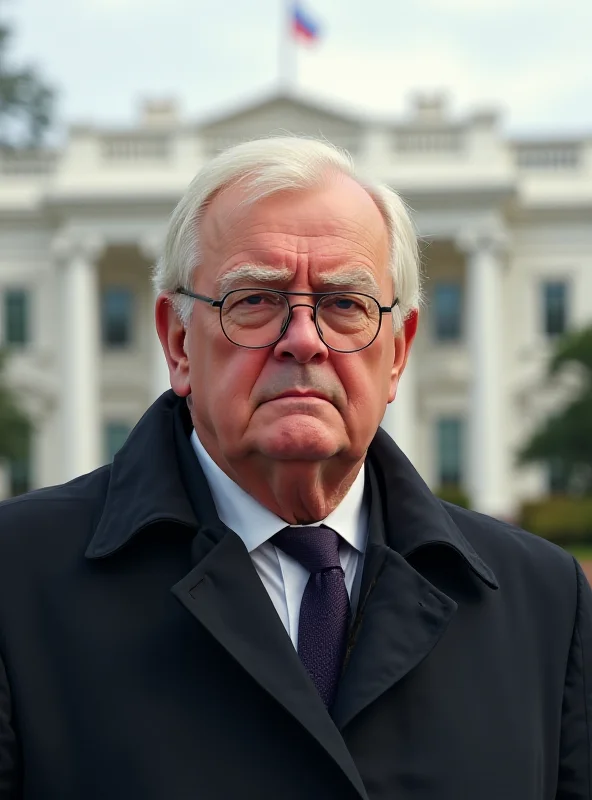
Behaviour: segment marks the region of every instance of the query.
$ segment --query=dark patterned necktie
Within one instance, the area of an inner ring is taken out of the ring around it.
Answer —
[[[339,535],[327,526],[314,527],[286,527],[270,540],[278,548],[296,560],[311,573],[304,592],[300,608],[298,640],[298,653],[326,706],[330,708],[334,699],[345,654],[350,613],[350,605],[342,567],[339,558]]]

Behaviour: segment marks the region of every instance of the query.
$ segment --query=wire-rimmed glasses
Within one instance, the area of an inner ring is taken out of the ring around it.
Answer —
[[[373,343],[380,331],[383,314],[390,313],[398,303],[397,297],[390,306],[383,306],[372,296],[364,293],[335,291],[322,293],[292,292],[269,289],[248,288],[230,290],[219,301],[183,288],[178,288],[175,293],[199,300],[219,309],[220,324],[227,339],[235,345],[251,349],[261,349],[275,345],[284,335],[291,321],[294,308],[303,307],[310,308],[319,337],[329,349],[342,353],[352,353],[365,349]],[[314,305],[299,302],[290,304],[290,297],[302,297],[317,298]]]

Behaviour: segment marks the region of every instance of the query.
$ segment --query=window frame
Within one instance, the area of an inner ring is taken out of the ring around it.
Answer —
[[[26,286],[9,286],[4,287],[3,293],[2,312],[2,328],[3,344],[9,348],[25,348],[30,346],[32,342],[32,292],[30,288]],[[21,311],[23,318],[20,322],[23,328],[23,334],[22,339],[16,340],[9,335],[9,331],[11,319],[11,314],[9,308],[9,298],[19,296],[25,301]]]
[[[460,279],[439,279],[434,282],[432,296],[433,317],[432,322],[432,336],[434,341],[438,344],[444,346],[453,346],[462,342],[464,338],[465,317],[464,308],[464,288],[462,280]],[[454,288],[458,294],[458,313],[455,321],[456,327],[451,335],[443,335],[444,331],[441,327],[440,323],[448,324],[449,320],[440,316],[439,311],[441,307],[438,303],[439,290],[444,288]]]
[[[570,328],[571,294],[572,296],[571,281],[568,276],[544,276],[540,279],[539,288],[539,315],[542,334],[545,339],[550,340],[556,339],[566,334]],[[560,331],[549,330],[548,322],[553,311],[549,306],[548,301],[548,289],[553,286],[560,286],[564,288],[563,305],[563,329]]]
[[[117,352],[129,349],[134,345],[135,339],[136,294],[133,287],[123,284],[109,284],[101,288],[100,303],[101,345],[104,350]],[[125,339],[120,341],[114,340],[109,340],[109,323],[114,321],[109,319],[108,306],[107,298],[111,292],[113,296],[118,293],[129,298],[128,315],[125,321],[127,335]]]
[[[435,453],[436,483],[440,488],[447,487],[462,488],[465,482],[466,474],[465,446],[466,442],[466,420],[462,414],[442,413],[435,418]],[[444,463],[445,461],[443,443],[443,425],[453,423],[457,426],[455,447],[457,451],[456,473],[452,479],[445,475]]]

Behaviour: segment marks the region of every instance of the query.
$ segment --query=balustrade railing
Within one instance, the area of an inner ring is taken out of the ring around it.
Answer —
[[[464,132],[452,129],[429,130],[415,129],[417,130],[402,130],[395,132],[394,143],[395,150],[402,153],[423,155],[430,154],[454,155],[461,153],[464,147]]]
[[[57,155],[51,152],[24,150],[8,150],[4,152],[0,152],[0,175],[12,177],[36,177],[51,174],[55,169],[57,161]]]
[[[546,144],[538,143],[521,143],[515,145],[516,164],[519,169],[533,171],[571,171],[580,168],[582,161],[582,146],[580,142],[559,143]]]
[[[163,161],[168,159],[170,155],[170,140],[168,136],[158,135],[143,136],[125,135],[102,135],[101,140],[101,155],[104,160],[121,162],[156,161]]]

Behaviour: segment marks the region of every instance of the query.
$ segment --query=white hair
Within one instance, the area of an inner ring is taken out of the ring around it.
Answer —
[[[374,185],[363,180],[356,174],[351,155],[324,141],[288,136],[253,140],[228,148],[206,164],[194,178],[172,214],[162,254],[154,270],[153,281],[156,291],[173,293],[180,287],[192,288],[193,271],[199,266],[201,257],[200,229],[204,214],[215,195],[222,190],[239,183],[245,194],[244,202],[253,203],[280,192],[305,190],[325,185],[330,178],[340,174],[349,176],[367,191],[383,216],[388,231],[390,246],[389,267],[398,304],[393,310],[393,326],[398,333],[405,318],[419,306],[421,290],[417,235],[405,204],[396,192],[384,185]],[[188,323],[193,305],[191,298],[178,295],[172,300],[184,324]]]

